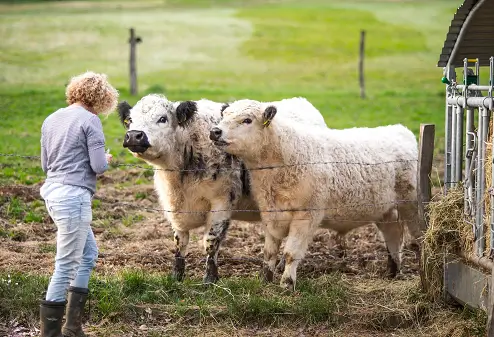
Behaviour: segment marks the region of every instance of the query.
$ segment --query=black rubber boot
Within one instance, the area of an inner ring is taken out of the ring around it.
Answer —
[[[84,311],[84,307],[88,296],[89,290],[86,288],[69,287],[68,292],[68,301],[66,313],[65,312],[66,320],[64,327],[63,325],[62,332],[64,337],[86,337],[86,335],[82,329],[82,316]]]
[[[62,320],[65,310],[66,302],[56,302],[43,300],[40,304],[40,323],[41,337],[63,337],[61,332],[62,324]]]

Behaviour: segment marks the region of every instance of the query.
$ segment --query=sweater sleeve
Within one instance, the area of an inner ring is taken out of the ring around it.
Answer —
[[[44,139],[43,132],[41,134],[41,141],[40,139],[41,147],[41,155],[40,160],[41,158],[41,166],[44,173],[47,173],[47,153],[46,148],[44,143]]]
[[[92,116],[86,124],[85,130],[89,155],[91,168],[97,174],[101,174],[105,172],[108,168],[108,163],[106,159],[105,150],[105,138],[103,133],[101,121],[97,116]]]

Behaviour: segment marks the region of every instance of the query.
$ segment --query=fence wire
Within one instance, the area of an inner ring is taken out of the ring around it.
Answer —
[[[98,200],[116,207],[122,207],[149,211],[154,212],[178,214],[200,214],[225,212],[242,213],[276,213],[299,212],[334,211],[353,209],[367,208],[383,206],[387,205],[396,207],[400,204],[413,203],[418,203],[418,201],[413,199],[395,200],[381,203],[361,204],[347,204],[337,207],[328,207],[318,208],[314,207],[298,208],[276,209],[240,209],[236,208],[201,210],[178,210],[149,207],[134,203],[113,200],[95,195],[93,200]],[[396,163],[415,162],[418,160],[395,160],[376,163],[366,163],[339,161],[331,161],[311,162],[291,164],[275,166],[268,166],[248,169],[228,168],[224,170],[262,170],[275,169],[287,167],[330,164],[359,165],[365,166],[372,165],[382,165]],[[173,172],[189,172],[210,170],[210,168],[202,169],[175,169],[149,168],[139,165],[120,163],[111,163],[115,167],[133,167],[142,168],[148,170],[161,170]],[[324,217],[323,221],[331,221],[361,223],[372,223],[377,221],[375,219],[363,220],[350,220],[336,217],[334,218]],[[39,194],[39,190],[32,187],[21,185],[5,185],[0,188],[4,190],[21,189],[25,190],[29,189],[33,194]],[[30,155],[22,155],[14,153],[0,153],[0,156],[34,160],[40,160],[40,156]],[[312,218],[309,217],[305,218],[293,218],[289,220],[278,219],[274,219],[275,221],[312,220]],[[402,221],[414,221],[410,219],[399,219]],[[394,222],[396,221],[379,221],[381,223]]]
[[[338,207],[329,207],[319,208],[313,207],[290,209],[239,209],[235,208],[204,210],[181,210],[165,209],[154,207],[149,207],[138,203],[124,202],[98,195],[94,195],[93,199],[110,206],[114,208],[120,207],[142,211],[177,214],[202,214],[223,212],[242,213],[272,213],[303,212],[332,211],[355,209],[378,207],[387,205],[396,207],[400,204],[415,203],[416,205],[419,201],[412,199],[396,200],[378,203],[348,204]],[[417,160],[396,160],[370,163],[339,161],[320,161],[282,165],[258,167],[249,169],[241,168],[225,168],[215,169],[215,171],[232,171],[236,170],[249,171],[277,169],[288,167],[315,165],[351,165],[370,166],[383,165],[397,163],[417,162]],[[211,168],[183,169],[171,169],[151,167],[146,167],[141,165],[115,162],[111,162],[111,167],[129,167],[142,169],[148,171],[191,172],[197,172],[211,170]],[[42,200],[39,194],[39,189],[34,186],[18,185],[4,185],[0,187],[0,195],[16,189],[28,192],[33,199]],[[322,221],[348,222],[365,224],[380,223],[394,223],[397,221],[377,221],[374,219],[364,220],[366,219],[352,220],[335,217],[324,217]],[[246,262],[260,264],[264,263],[263,258],[239,257],[220,257],[217,261]],[[177,259],[185,259],[190,262],[194,261],[202,263],[206,263],[208,258],[198,258],[190,256],[182,257],[164,258],[160,257],[160,261],[174,262]],[[40,156],[30,155],[23,155],[12,153],[0,153],[0,157],[16,158],[32,160],[40,160]],[[307,221],[314,220],[310,217],[297,217],[296,215],[289,219],[273,219],[278,222]],[[321,261],[330,258],[334,259],[336,257],[325,253],[323,257],[312,257],[300,259],[307,262],[314,261]],[[403,222],[416,221],[415,219],[398,219]],[[125,254],[125,256],[131,257],[135,256],[140,258],[139,254]],[[402,252],[411,252],[416,255],[418,253],[403,248]]]
[[[374,166],[397,163],[405,163],[418,162],[417,158],[412,160],[395,160],[379,162],[369,163],[342,161],[320,161],[300,163],[290,164],[276,165],[248,168],[214,168],[214,171],[251,171],[268,170],[301,166],[340,164],[347,165]],[[109,166],[118,167],[131,167],[140,168],[146,170],[155,171],[178,172],[203,172],[212,170],[212,168],[177,169],[146,167],[141,165],[115,162],[111,162]],[[10,153],[0,153],[0,157],[14,157],[26,159],[35,159],[40,160],[40,156],[21,155]]]
[[[411,199],[395,200],[387,202],[362,204],[349,204],[339,207],[311,208],[277,209],[269,209],[265,210],[255,209],[241,209],[233,208],[214,210],[201,211],[189,210],[172,210],[153,207],[149,207],[139,204],[127,202],[123,202],[95,195],[93,199],[112,206],[115,207],[124,207],[134,209],[144,210],[154,212],[178,214],[201,214],[225,212],[240,213],[276,213],[299,212],[326,211],[332,210],[337,211],[343,208],[346,210],[350,209],[358,209],[364,207],[389,206],[408,203],[417,204],[419,201]],[[39,189],[30,186],[10,185],[0,186],[0,194],[2,194],[2,190],[10,190],[17,189],[27,191],[31,193],[39,195]],[[350,220],[342,218],[334,218],[324,217],[323,220],[330,221],[361,223],[372,223],[377,221],[374,219],[364,220]],[[312,218],[309,217],[305,218],[293,218],[288,220],[278,219],[274,221],[312,220]],[[397,221],[378,221],[380,223],[393,223]],[[410,219],[400,219],[400,221],[415,221]],[[39,200],[42,198],[35,198]]]

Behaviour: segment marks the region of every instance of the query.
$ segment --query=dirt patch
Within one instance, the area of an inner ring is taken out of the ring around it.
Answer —
[[[171,226],[164,220],[152,183],[132,184],[138,179],[151,181],[152,177],[145,177],[140,170],[115,170],[103,180],[94,198],[93,217],[93,227],[100,252],[96,271],[103,273],[112,272],[123,267],[133,267],[156,271],[167,272],[171,270],[174,257],[172,251],[174,247]],[[367,225],[346,235],[347,254],[345,258],[338,257],[335,233],[327,230],[319,230],[316,234],[306,257],[299,267],[299,277],[315,277],[328,272],[338,271],[354,275],[365,275],[372,278],[384,277],[386,267],[387,253],[382,239],[374,225]],[[45,223],[18,223],[14,225],[17,231],[23,231],[23,242],[15,242],[7,238],[1,239],[0,255],[1,259],[0,268],[21,271],[35,269],[45,273],[51,273],[55,251],[47,249],[47,245],[55,245],[56,229],[47,214],[42,214],[49,220]],[[251,223],[234,221],[220,251],[219,258],[220,273],[222,277],[255,275],[262,267],[264,237],[260,223]],[[189,277],[203,277],[205,257],[202,244],[202,230],[191,231],[188,257],[186,259],[186,272]],[[1,186],[0,193],[11,196],[15,196],[27,202],[39,199],[39,186],[17,186]],[[405,277],[415,275],[418,270],[418,259],[415,251],[409,246],[407,241],[403,254],[403,273]]]
[[[6,197],[10,198],[15,197],[19,198],[25,201],[25,202],[29,202],[37,200],[40,198],[39,191],[40,185],[25,186],[21,185],[10,185],[6,186],[0,186],[0,197]]]

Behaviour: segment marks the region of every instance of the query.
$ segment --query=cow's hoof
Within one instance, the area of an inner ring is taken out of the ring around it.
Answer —
[[[386,274],[387,278],[391,279],[395,278],[398,272],[398,266],[394,260],[388,254],[388,260]]]
[[[216,283],[219,279],[218,268],[216,264],[211,260],[209,260],[207,264],[206,271],[206,273],[203,279],[203,283],[205,284]]]
[[[284,290],[289,291],[291,292],[295,290],[295,283],[290,276],[286,278],[282,278],[280,282],[280,285]]]
[[[264,266],[262,270],[261,269],[261,274],[263,281],[268,282],[273,282],[274,278],[274,274],[272,270],[270,270],[268,266]]]
[[[183,280],[185,276],[185,259],[183,258],[176,258],[173,272],[173,276],[176,280],[180,282],[183,281]]]
[[[203,284],[207,286],[208,285],[218,283],[216,282],[220,279],[219,278],[218,274],[214,275],[215,274],[206,274],[203,279]]]
[[[279,273],[282,273],[284,271],[285,267],[285,257],[283,256],[280,261],[276,267],[276,271]]]

